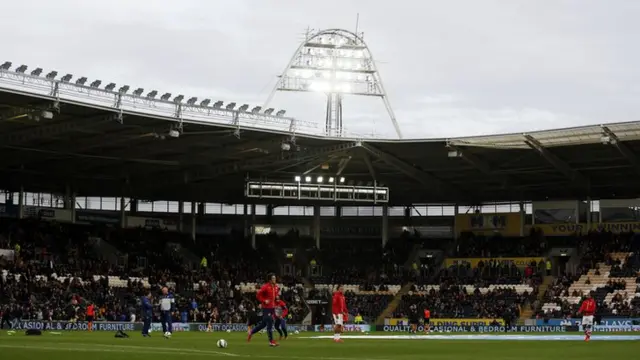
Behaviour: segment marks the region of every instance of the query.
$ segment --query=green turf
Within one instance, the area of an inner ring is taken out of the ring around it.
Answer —
[[[293,335],[278,348],[268,348],[265,335],[257,334],[250,344],[246,342],[246,336],[241,333],[177,333],[168,341],[157,335],[150,338],[143,338],[138,334],[132,334],[130,339],[115,339],[112,333],[91,333],[63,332],[60,336],[46,333],[39,337],[28,337],[20,333],[9,336],[3,331],[0,335],[0,359],[15,360],[27,359],[64,360],[105,360],[109,359],[140,360],[165,360],[195,358],[234,359],[253,358],[257,359],[338,360],[364,359],[377,360],[414,359],[447,359],[510,360],[543,359],[548,360],[587,359],[629,359],[637,357],[640,349],[640,342],[634,341],[611,342],[597,341],[586,343],[579,341],[472,341],[450,340],[369,340],[347,339],[341,344],[335,344],[329,339],[309,339],[305,337],[321,335],[317,333],[304,333]],[[222,337],[230,343],[228,349],[218,349],[215,342]]]

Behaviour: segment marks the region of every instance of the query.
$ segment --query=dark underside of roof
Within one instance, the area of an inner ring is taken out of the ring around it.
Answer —
[[[0,92],[0,152],[0,188],[16,192],[22,185],[27,191],[62,193],[69,188],[80,196],[124,196],[152,200],[214,201],[231,203],[244,201],[244,187],[247,178],[292,182],[295,175],[306,173],[327,176],[339,174],[355,185],[381,184],[390,188],[390,196],[392,204],[447,203],[475,204],[486,201],[606,198],[634,198],[638,196],[640,170],[614,146],[598,144],[553,147],[542,152],[532,149],[509,150],[468,147],[459,149],[459,156],[452,157],[444,141],[391,142],[336,140],[297,136],[289,151],[282,150],[282,143],[290,141],[290,135],[196,124],[184,124],[184,133],[176,139],[167,135],[173,122],[150,117],[126,115],[120,124],[112,112],[63,103],[54,118],[36,121],[25,116],[13,116],[16,108],[36,108],[44,104],[41,99]],[[640,154],[640,140],[623,143],[633,154]]]

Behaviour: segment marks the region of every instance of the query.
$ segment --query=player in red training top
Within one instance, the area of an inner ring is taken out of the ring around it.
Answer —
[[[585,341],[589,341],[591,337],[592,332],[592,328],[594,320],[594,316],[596,312],[596,303],[591,294],[589,293],[586,298],[582,303],[578,311],[578,315],[582,315],[582,324],[585,334]]]
[[[277,296],[275,302],[275,309],[274,313],[275,323],[275,328],[279,335],[279,340],[283,340],[283,335],[285,340],[288,338],[288,334],[286,322],[286,318],[288,314],[288,310],[287,306],[285,302],[281,300],[279,296]]]
[[[279,293],[279,289],[276,283],[276,277],[273,273],[267,276],[267,283],[264,284],[256,294],[257,299],[261,302],[260,306],[263,314],[261,323],[250,331],[248,335],[248,341],[251,341],[252,335],[266,328],[270,346],[274,347],[279,345],[273,340],[273,330],[274,314],[276,303],[276,299]]]
[[[332,312],[334,324],[334,342],[342,342],[342,339],[340,337],[343,331],[343,327],[344,323],[348,318],[348,312],[346,304],[346,300],[343,291],[343,286],[339,285],[336,292],[334,292],[332,302]]]

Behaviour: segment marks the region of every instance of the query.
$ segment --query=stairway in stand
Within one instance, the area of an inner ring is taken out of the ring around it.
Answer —
[[[540,284],[537,299],[540,303],[543,301],[546,290],[552,285],[556,277],[552,276],[545,276],[542,283]],[[536,310],[532,308],[532,304],[528,304],[521,310],[520,315],[520,323],[524,323],[525,320],[532,318],[535,311]]]
[[[384,325],[385,318],[390,318],[394,312],[400,304],[403,295],[407,294],[411,289],[413,285],[413,282],[409,282],[402,287],[395,295],[394,297],[385,309],[379,316],[376,321],[376,325]]]

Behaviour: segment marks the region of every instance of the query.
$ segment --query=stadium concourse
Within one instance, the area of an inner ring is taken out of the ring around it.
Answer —
[[[411,308],[430,309],[433,327],[453,325],[466,332],[472,327],[503,323],[573,328],[579,299],[592,290],[599,305],[599,324],[637,330],[640,307],[637,285],[640,262],[639,241],[634,232],[640,229],[637,194],[639,123],[624,123],[511,135],[429,140],[390,140],[355,138],[330,138],[298,131],[299,121],[269,112],[239,110],[181,98],[157,100],[123,88],[90,86],[7,70],[0,72],[0,146],[4,160],[0,166],[0,245],[2,327],[84,329],[87,303],[97,304],[97,330],[139,329],[141,295],[168,285],[178,298],[174,315],[176,329],[201,332],[211,320],[214,329],[246,330],[247,318],[256,307],[255,290],[269,272],[276,272],[281,282],[284,300],[289,304],[291,329],[322,331],[329,323],[328,295],[337,284],[344,284],[351,318],[347,330],[403,331]],[[269,124],[284,124],[287,130],[268,128]]]

